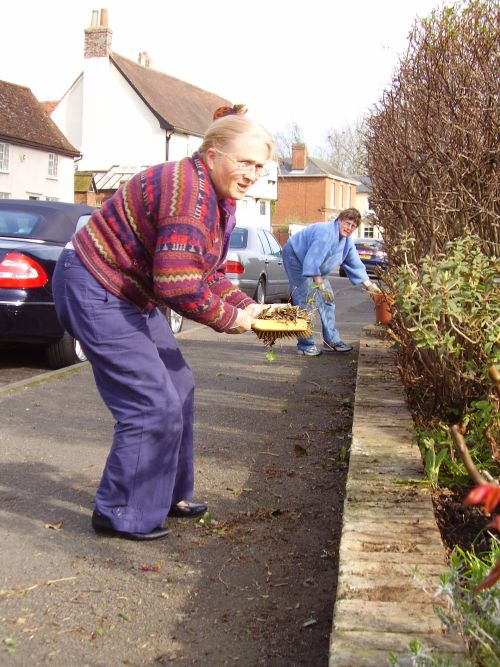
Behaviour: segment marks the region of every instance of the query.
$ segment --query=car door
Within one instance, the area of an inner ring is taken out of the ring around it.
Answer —
[[[259,232],[259,237],[266,254],[267,272],[267,294],[269,298],[280,299],[286,299],[288,294],[288,281],[283,263],[282,253],[282,249],[276,238],[267,230],[261,229]]]

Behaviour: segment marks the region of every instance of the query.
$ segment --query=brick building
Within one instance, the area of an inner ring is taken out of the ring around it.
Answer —
[[[281,161],[278,173],[278,198],[272,220],[273,233],[282,241],[288,236],[289,226],[294,224],[305,225],[316,222],[325,222],[338,215],[341,210],[356,206],[356,189],[358,181],[336,170],[325,161],[308,156],[306,144],[293,144],[291,159]]]

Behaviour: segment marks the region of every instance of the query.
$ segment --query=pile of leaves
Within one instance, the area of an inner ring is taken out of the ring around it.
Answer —
[[[309,336],[311,333],[312,319],[312,314],[308,311],[297,306],[286,304],[287,305],[270,307],[262,311],[258,318],[255,322],[253,327],[256,334],[265,344],[269,349],[273,346],[276,340],[287,337],[293,337],[300,338]],[[260,328],[264,320],[268,326]],[[280,325],[288,325],[286,328]]]

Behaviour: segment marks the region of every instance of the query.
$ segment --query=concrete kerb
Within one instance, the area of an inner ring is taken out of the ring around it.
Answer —
[[[389,652],[404,656],[411,641],[416,639],[428,648],[458,659],[466,654],[461,638],[447,632],[435,613],[432,595],[437,586],[439,574],[447,569],[445,552],[435,519],[429,487],[424,484],[425,477],[420,454],[390,345],[380,327],[372,325],[364,328],[361,334],[353,422],[353,435],[344,507],[342,533],[340,546],[338,584],[330,644],[329,667],[380,667],[388,664]],[[414,575],[416,568],[425,579],[425,592],[422,582]]]
[[[19,381],[0,386],[0,396],[16,391],[21,390],[34,385],[64,376],[73,375],[89,365],[88,362],[83,362],[75,365],[41,373]]]

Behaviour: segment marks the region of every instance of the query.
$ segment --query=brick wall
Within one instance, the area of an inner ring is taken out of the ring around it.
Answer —
[[[278,178],[278,197],[272,222],[273,228],[294,223],[310,223],[329,220],[332,211],[326,188],[329,179],[309,177],[305,178],[295,177],[291,178]]]

